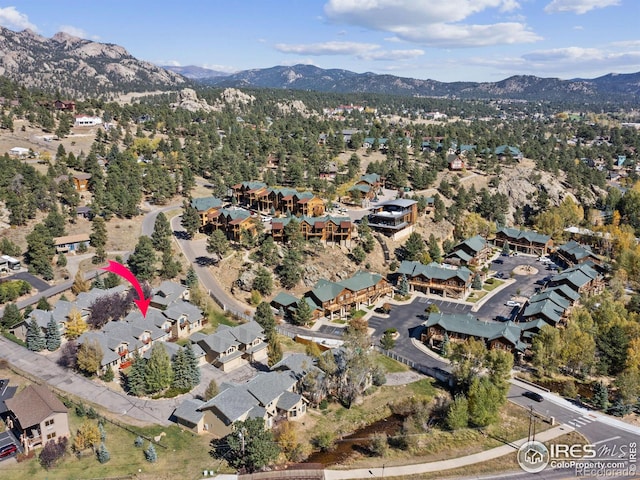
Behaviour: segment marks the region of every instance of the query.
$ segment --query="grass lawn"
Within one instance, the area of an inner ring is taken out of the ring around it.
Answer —
[[[467,301],[471,303],[474,303],[478,301],[484,297],[488,292],[484,291],[479,291],[475,290],[468,296]]]
[[[409,371],[409,367],[385,355],[378,353],[374,353],[374,360],[376,364],[380,366],[384,369],[385,373],[395,373]]]
[[[493,283],[489,283],[485,282],[484,286],[483,284],[483,289],[487,291],[488,292],[492,291],[501,285],[504,284],[504,281],[494,278],[493,279]]]
[[[361,318],[365,316],[367,312],[366,312],[362,310],[358,310],[354,312],[350,316],[351,319],[357,319]]]
[[[108,422],[105,424],[106,438],[105,445],[110,454],[110,461],[101,465],[91,451],[79,458],[69,450],[57,466],[47,471],[41,467],[36,458],[2,469],[2,479],[45,478],[50,480],[76,478],[103,478],[133,475],[142,479],[198,478],[204,468],[213,468],[217,462],[209,455],[209,442],[212,438],[207,435],[199,436],[182,430],[176,426],[165,427],[159,426],[142,428],[131,427],[135,434]],[[161,434],[165,433],[159,442],[167,448],[155,445],[158,458],[156,463],[148,463],[144,456],[144,451],[150,444],[146,439],[142,448],[135,448],[134,443],[138,433],[148,438],[152,438]],[[78,417],[72,407],[69,413],[69,422],[72,435],[85,420],[94,423],[98,421]]]

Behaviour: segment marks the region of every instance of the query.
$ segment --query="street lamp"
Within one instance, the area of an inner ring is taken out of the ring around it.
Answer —
[[[381,476],[380,478],[384,478],[385,463],[384,465],[383,463],[382,467]],[[371,470],[368,470],[371,476],[376,477],[375,473]]]

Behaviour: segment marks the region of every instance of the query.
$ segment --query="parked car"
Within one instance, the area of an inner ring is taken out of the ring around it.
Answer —
[[[13,444],[10,444],[0,448],[0,458],[3,458],[8,457],[16,453],[18,449],[16,445],[12,443]]]
[[[542,263],[550,263],[551,261],[548,257],[544,256],[542,256],[538,258],[538,261]]]
[[[269,216],[262,215],[261,217],[261,221],[266,223],[271,222],[272,218],[273,217]]]
[[[493,263],[499,264],[503,264],[504,262],[504,260],[500,258],[496,258],[498,259],[495,259]]]
[[[530,391],[525,391],[522,395],[533,400],[537,402],[541,402],[544,400],[543,396],[538,393]]]
[[[520,303],[512,300],[510,300],[506,302],[506,306],[511,307],[520,307],[521,305]]]
[[[500,279],[504,278],[504,272],[500,272],[502,271],[495,273],[495,277]]]

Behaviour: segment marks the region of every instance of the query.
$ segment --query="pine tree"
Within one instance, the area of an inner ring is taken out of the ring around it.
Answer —
[[[95,249],[95,254],[91,263],[98,264],[103,263],[106,258],[106,253],[105,248],[108,237],[105,220],[99,216],[95,216],[92,220],[92,231],[90,235],[90,243]]]
[[[60,347],[61,343],[61,337],[59,327],[55,321],[53,316],[51,316],[46,328],[46,346],[47,350],[51,351],[55,351]]]
[[[197,210],[185,201],[183,205],[183,211],[181,223],[182,226],[186,231],[189,238],[193,238],[193,237],[200,227],[200,217]]]
[[[429,235],[428,244],[428,249],[429,255],[433,261],[440,263],[442,259],[442,251],[438,242],[433,233]]]
[[[134,442],[134,446],[139,448],[143,446],[144,442],[143,438],[141,436],[137,436]]]
[[[173,380],[171,386],[174,388],[182,390],[188,390],[192,388],[191,381],[186,363],[184,350],[181,347],[172,358]]]
[[[409,293],[409,286],[407,278],[405,274],[403,274],[400,279],[399,292],[401,296],[407,296]]]
[[[188,288],[192,288],[198,285],[198,278],[194,268],[192,267],[194,266],[189,266],[189,267],[186,274],[186,284]]]
[[[106,440],[106,431],[102,422],[99,422],[98,425],[99,432],[100,434],[100,438],[101,442],[105,442]]]
[[[97,458],[100,463],[103,464],[109,461],[110,459],[110,455],[107,449],[106,448],[104,443],[101,443],[99,447],[96,452]]]
[[[155,393],[163,390],[171,385],[173,378],[173,372],[170,359],[163,344],[159,343],[152,347],[150,358],[147,362],[144,374],[145,389],[150,393]]]
[[[22,315],[19,310],[15,303],[10,303],[6,305],[1,321],[2,326],[8,329],[21,322],[23,319]]]
[[[152,280],[155,275],[156,271],[155,265],[156,257],[151,239],[146,236],[141,236],[132,254],[130,255],[127,263],[132,273],[136,276],[138,280]]]
[[[266,335],[269,335],[275,328],[275,320],[273,315],[272,309],[268,302],[263,301],[257,306],[256,311],[254,315],[254,319],[263,329]]]
[[[180,262],[174,259],[170,249],[162,253],[160,272],[160,276],[164,279],[171,279],[176,277],[181,271],[181,266]]]
[[[140,356],[137,350],[134,354],[132,366],[127,374],[127,388],[130,393],[135,396],[141,396],[146,393],[145,380],[146,360]]]
[[[191,388],[195,387],[200,383],[201,379],[201,374],[197,359],[195,355],[192,344],[190,342],[185,345],[184,349],[185,357],[185,362],[187,366],[191,382]]]
[[[48,301],[46,297],[42,296],[44,297],[40,297],[36,306],[36,310],[37,309],[45,311],[51,311],[51,306]]]
[[[46,346],[46,342],[43,334],[35,319],[36,318],[32,318],[28,325],[26,340],[27,347],[29,350],[38,352],[43,350]]]
[[[153,444],[151,442],[148,447],[144,452],[145,457],[147,461],[151,463],[155,463],[157,460],[157,453],[155,448]]]
[[[29,270],[34,273],[41,275],[46,280],[52,280],[53,276],[52,261],[55,254],[55,249],[53,243],[53,238],[47,228],[42,224],[37,224],[31,233],[26,237],[27,243],[26,262],[29,266]]]
[[[413,231],[410,235],[403,247],[403,259],[411,261],[418,261],[422,258],[423,254],[426,250],[424,241],[419,233]]]
[[[293,322],[297,325],[305,326],[311,322],[313,313],[310,306],[305,297],[302,297],[298,302],[294,313],[292,318]]]
[[[480,275],[478,274],[476,274],[473,279],[472,286],[473,289],[476,290],[481,290],[482,288],[482,280]]]
[[[160,212],[156,218],[154,225],[154,230],[151,237],[155,250],[161,252],[171,252],[171,236],[172,234],[171,227],[164,213]]]

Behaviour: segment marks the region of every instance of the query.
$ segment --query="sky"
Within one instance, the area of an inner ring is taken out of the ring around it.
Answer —
[[[442,81],[496,81],[519,74],[563,78],[593,78],[610,73],[632,73],[640,71],[640,0],[230,0],[183,0],[179,2],[162,0],[117,0],[92,2],[72,0],[32,0],[5,4],[0,0],[0,25],[18,32],[28,28],[45,37],[50,37],[61,31],[94,41],[117,44],[127,49],[134,57],[160,65],[195,65],[230,73],[242,70],[272,67],[278,65],[310,64],[326,69],[333,68]]]

